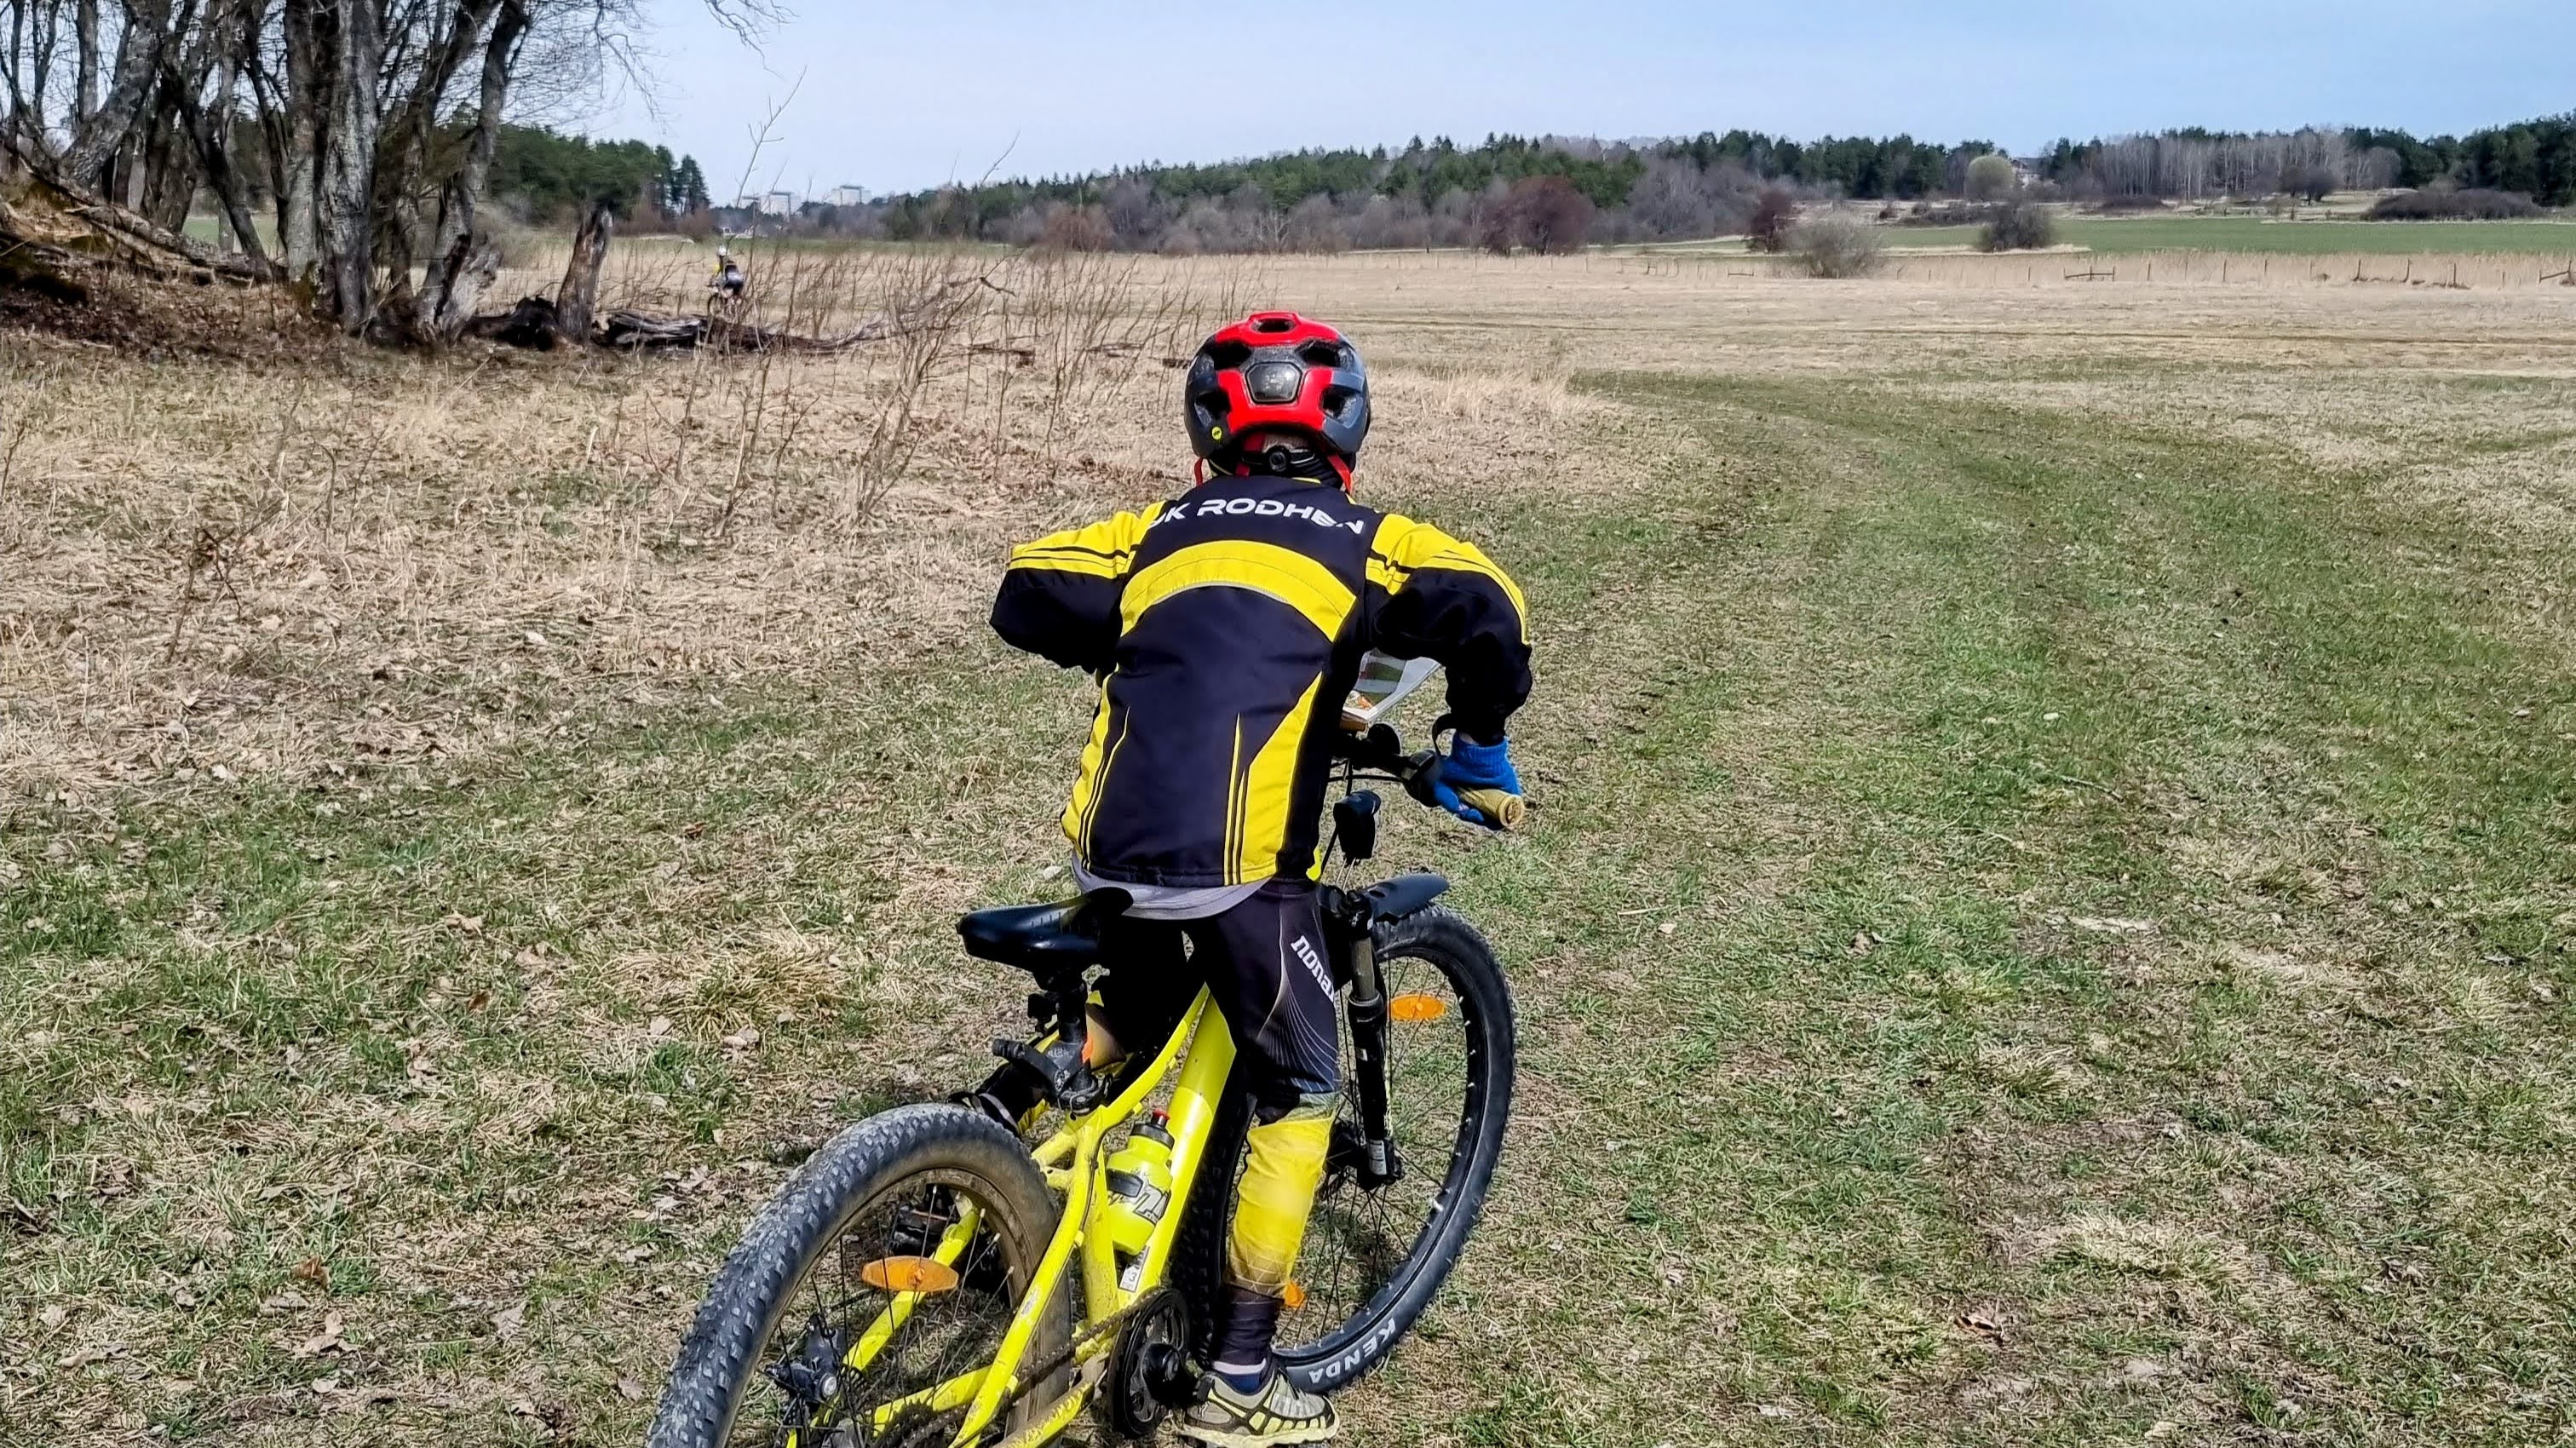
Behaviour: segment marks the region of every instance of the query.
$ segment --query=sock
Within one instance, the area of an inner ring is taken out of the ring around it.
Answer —
[[[1272,1343],[1281,1309],[1281,1300],[1238,1284],[1228,1284],[1211,1370],[1237,1392],[1250,1393],[1261,1387],[1269,1375]]]
[[[1219,1363],[1212,1367],[1212,1372],[1233,1391],[1248,1396],[1258,1392],[1268,1378],[1268,1365],[1264,1363],[1247,1368],[1237,1364]]]

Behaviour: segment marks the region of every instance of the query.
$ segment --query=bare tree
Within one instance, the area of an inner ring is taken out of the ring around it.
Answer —
[[[213,192],[236,250],[254,265],[310,287],[318,307],[348,331],[431,339],[455,334],[494,258],[477,217],[501,122],[525,79],[531,53],[548,56],[551,86],[594,84],[602,69],[633,65],[643,0],[115,0],[8,0],[5,126],[10,151],[69,196],[120,203],[160,230],[176,234],[200,190]],[[719,19],[749,39],[777,18],[774,0],[703,0]],[[276,265],[251,209],[258,191],[270,197]],[[409,286],[416,255],[427,264],[419,296]],[[65,36],[71,48],[69,85],[60,84]],[[246,116],[256,156],[240,154]]]
[[[1748,223],[1746,244],[1749,251],[1760,253],[1778,253],[1787,247],[1787,235],[1797,218],[1797,201],[1786,188],[1774,186],[1764,190],[1757,199],[1756,207]]]

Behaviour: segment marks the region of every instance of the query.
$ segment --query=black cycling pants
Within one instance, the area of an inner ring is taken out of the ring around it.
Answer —
[[[1238,1053],[1236,1079],[1248,1087],[1259,1121],[1269,1122],[1341,1089],[1336,992],[1318,910],[1318,887],[1307,881],[1276,880],[1222,914],[1186,921],[1113,920],[1103,933],[1103,956],[1110,967],[1098,986],[1103,1022],[1124,1051],[1149,1054],[1165,1041],[1203,984],[1229,1024]]]

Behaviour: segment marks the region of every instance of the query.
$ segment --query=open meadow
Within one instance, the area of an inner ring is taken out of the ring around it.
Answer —
[[[2550,259],[2537,271],[2557,271],[2576,255],[2576,224],[2564,220],[2373,222],[2351,219],[2272,219],[2260,216],[2147,215],[2123,218],[2069,216],[2058,225],[2059,244],[2110,256],[2141,257],[2151,253],[2184,251],[2274,256],[2399,256],[2456,252],[2493,259]],[[1898,247],[1970,247],[1976,242],[1977,226],[1890,227],[1889,242]]]
[[[799,330],[827,330],[899,296],[956,298],[945,340],[786,359],[392,354],[319,341],[202,353],[0,335],[0,1443],[607,1445],[635,1442],[696,1296],[750,1214],[811,1147],[859,1113],[971,1083],[1022,986],[955,949],[956,912],[1063,890],[1056,816],[1089,716],[1086,683],[1002,648],[982,620],[1009,542],[1185,487],[1169,357],[1223,310],[1293,304],[1352,332],[1379,376],[1364,496],[1480,540],[1529,593],[1541,686],[1514,726],[1532,817],[1509,838],[1398,811],[1376,866],[1442,869],[1511,972],[1522,1027],[1519,1105],[1495,1198],[1447,1297],[1344,1411],[1366,1445],[2549,1443],[2576,1431],[2576,290],[2535,279],[2441,286],[2194,269],[2071,283],[2047,260],[1961,258],[1852,283],[1737,274],[1715,257],[1396,255],[1194,263],[880,252],[794,271]],[[689,294],[704,254],[622,246],[608,299]]]

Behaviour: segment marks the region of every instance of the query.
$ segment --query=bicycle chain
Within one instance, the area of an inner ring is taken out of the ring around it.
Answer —
[[[1018,1375],[1018,1382],[999,1399],[995,1412],[996,1424],[1003,1414],[1042,1382],[1073,1363],[1085,1347],[1108,1333],[1125,1328],[1128,1322],[1176,1295],[1175,1288],[1165,1284],[1139,1296],[1135,1301],[1075,1334],[1062,1349]],[[899,1422],[890,1428],[889,1435],[876,1441],[883,1448],[927,1448],[942,1440],[922,1433],[948,1416],[942,1413],[928,1414],[909,1424]],[[981,1448],[990,1441],[995,1425],[989,1425],[959,1448]]]

